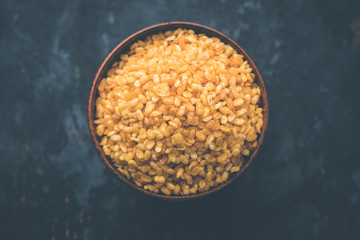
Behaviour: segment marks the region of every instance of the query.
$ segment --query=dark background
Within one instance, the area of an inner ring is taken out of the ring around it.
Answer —
[[[360,208],[359,123],[354,116],[359,116],[360,64],[360,1],[250,1],[192,1],[188,0],[168,1],[71,1],[10,1],[0,0],[0,239],[215,239],[360,239]],[[88,131],[86,115],[87,99],[93,77],[104,58],[122,39],[144,27],[169,20],[190,21],[210,26],[228,35],[241,45],[253,59],[262,74],[268,91],[270,106],[270,122],[263,146],[256,160],[231,186],[205,199],[182,202],[170,202],[151,198],[129,188],[119,181],[105,168],[93,148]]]

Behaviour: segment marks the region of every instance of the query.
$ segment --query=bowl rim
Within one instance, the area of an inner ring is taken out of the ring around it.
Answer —
[[[171,21],[157,24],[144,28],[132,34],[119,43],[106,57],[100,66],[93,80],[88,100],[88,125],[91,138],[98,155],[106,167],[116,176],[129,186],[149,196],[169,200],[182,200],[195,199],[210,195],[227,186],[234,182],[243,171],[248,168],[256,156],[263,143],[266,130],[267,130],[269,114],[269,107],[267,94],[264,82],[260,73],[253,61],[242,48],[242,47],[229,37],[222,33],[210,27],[195,23],[180,21]],[[223,42],[230,45],[240,54],[242,54],[252,68],[256,77],[255,79],[261,90],[261,101],[263,109],[263,126],[258,141],[257,147],[252,151],[250,155],[242,165],[239,171],[226,181],[206,191],[190,195],[165,195],[148,191],[138,186],[118,171],[110,158],[106,156],[101,147],[99,138],[96,133],[95,122],[95,103],[98,93],[97,88],[104,75],[112,65],[114,61],[123,51],[127,51],[131,44],[151,34],[168,30],[176,29],[177,28],[191,29],[199,33],[204,33],[208,36],[217,37]]]

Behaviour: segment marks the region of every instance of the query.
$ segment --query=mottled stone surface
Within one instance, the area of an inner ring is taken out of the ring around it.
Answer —
[[[360,160],[358,144],[359,124],[355,117],[359,116],[360,68],[360,1],[250,1],[225,0],[221,1],[97,1],[93,0],[35,1],[12,1],[0,0],[0,239],[232,239],[238,236],[244,239],[360,239]],[[109,51],[130,34],[146,26],[172,20],[192,21],[213,27],[230,36],[244,48],[257,64],[267,86],[270,104],[270,123],[263,147],[253,165],[230,187],[206,199],[184,202],[169,202],[147,197],[126,186],[107,171],[94,151],[87,128],[86,108],[91,82],[100,64]]]

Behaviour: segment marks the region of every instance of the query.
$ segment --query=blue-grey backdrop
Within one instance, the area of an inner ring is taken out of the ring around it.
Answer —
[[[102,1],[92,0],[12,1],[0,0],[0,239],[241,239],[360,239],[360,175],[358,141],[359,125],[355,115],[359,113],[360,37],[360,1],[327,1],[323,0],[271,1],[234,0],[212,1],[189,0],[169,1]],[[238,42],[254,60],[262,74],[268,90],[270,105],[270,123],[263,147],[254,163],[232,186],[206,199],[184,202],[169,202],[147,197],[126,186],[107,171],[94,151],[87,128],[86,107],[90,85],[100,64],[111,49],[127,36],[146,26],[172,20],[197,22],[218,29]]]

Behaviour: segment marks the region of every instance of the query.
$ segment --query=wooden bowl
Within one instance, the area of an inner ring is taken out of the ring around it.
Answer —
[[[167,22],[154,25],[143,29],[135,33],[128,37],[115,47],[106,58],[101,65],[96,74],[91,87],[88,103],[88,123],[91,137],[97,152],[103,162],[108,169],[120,179],[128,185],[148,195],[169,200],[179,200],[192,199],[206,196],[215,192],[228,185],[232,182],[251,164],[258,152],[263,142],[265,132],[267,128],[269,111],[267,95],[263,80],[255,64],[244,50],[235,42],[227,36],[220,32],[209,27],[198,24],[187,22]],[[198,33],[203,33],[210,37],[216,37],[226,44],[231,46],[248,61],[255,75],[255,79],[261,90],[262,95],[260,100],[260,104],[263,108],[263,112],[264,120],[261,133],[258,139],[258,146],[252,151],[250,156],[245,160],[239,172],[237,172],[225,182],[206,191],[191,195],[183,196],[171,195],[169,196],[151,192],[139,187],[129,180],[122,174],[117,169],[110,158],[106,156],[101,147],[100,144],[101,139],[97,136],[94,122],[96,109],[95,108],[95,102],[99,94],[97,89],[100,82],[115,61],[118,61],[121,54],[127,52],[130,46],[135,42],[141,39],[145,39],[146,36],[169,30],[173,30],[179,28],[191,29]]]

